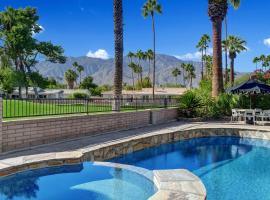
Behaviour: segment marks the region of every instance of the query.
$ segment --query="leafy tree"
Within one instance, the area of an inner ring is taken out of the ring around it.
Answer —
[[[213,35],[213,66],[212,91],[212,95],[213,97],[217,97],[223,90],[223,82],[222,61],[222,29],[222,22],[227,14],[228,4],[228,0],[208,0],[208,14],[212,23]],[[229,0],[229,1],[234,8],[238,8],[240,4],[240,0]]]
[[[245,48],[246,43],[247,42],[238,37],[234,36],[229,36],[227,40],[223,41],[223,47],[225,47],[225,45],[229,52],[229,57],[231,61],[230,68],[230,78],[231,86],[235,85],[234,84],[234,61],[238,54],[243,51],[247,50],[246,46]]]
[[[99,87],[94,83],[93,82],[93,78],[92,76],[88,76],[84,78],[80,85],[81,90],[82,89],[86,89],[90,91],[90,89]]]
[[[113,8],[114,28],[114,33],[115,53],[115,65],[114,84],[114,97],[118,99],[121,98],[122,94],[123,66],[123,11],[122,0],[113,0],[113,4],[114,10]],[[120,111],[120,101],[115,101],[112,109],[115,111]]]
[[[53,45],[51,42],[41,42],[34,38],[34,34],[39,34],[42,30],[41,26],[38,23],[39,18],[37,12],[35,8],[31,8],[29,7],[16,9],[9,7],[0,13],[0,38],[2,42],[1,51],[1,57],[6,56],[15,68],[16,70],[21,72],[23,76],[24,80],[24,84],[19,85],[20,97],[21,95],[21,86],[25,86],[27,91],[29,75],[32,73],[32,68],[37,62],[43,58],[49,61],[54,62],[64,63],[66,59],[63,55],[63,51],[62,47]]]
[[[66,81],[68,85],[69,90],[70,89],[74,89],[74,82],[76,81],[78,77],[77,73],[73,70],[72,69],[68,69],[65,73],[64,76]]]
[[[156,41],[155,24],[155,13],[161,14],[162,13],[162,9],[161,5],[156,1],[158,0],[147,0],[143,7],[143,13],[142,13],[145,18],[149,16],[151,16],[152,22],[153,41],[153,78],[152,82],[153,82],[152,90],[153,100],[155,96],[155,85],[156,79],[155,81],[156,63]]]
[[[79,74],[79,80],[80,80],[79,84],[81,84],[81,74],[84,70],[84,67],[76,62],[75,63],[74,61],[73,66],[77,71]]]
[[[210,36],[206,34],[204,34],[201,38],[196,47],[197,48],[198,48],[201,53],[201,60],[202,64],[201,73],[201,77],[203,80],[204,76],[204,61],[203,57],[207,55],[207,48],[209,47],[209,43],[211,42]]]
[[[172,74],[175,79],[175,85],[177,85],[177,78],[180,74],[181,76],[181,71],[177,68],[173,68],[172,73]]]

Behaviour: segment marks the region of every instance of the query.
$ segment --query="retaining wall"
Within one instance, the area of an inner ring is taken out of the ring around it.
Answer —
[[[72,139],[85,136],[97,135],[103,133],[137,128],[147,126],[150,124],[159,124],[174,120],[177,118],[177,108],[169,108],[171,109],[150,110],[131,112],[109,113],[105,114],[87,115],[74,116],[56,117],[33,119],[23,119],[15,121],[3,121],[1,111],[0,109],[0,146],[1,152],[11,151],[23,148],[28,148],[34,146]],[[2,110],[2,100],[0,100],[0,107]]]

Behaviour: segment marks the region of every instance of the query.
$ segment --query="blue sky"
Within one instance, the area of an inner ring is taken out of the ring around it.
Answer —
[[[62,45],[67,56],[81,56],[85,55],[103,57],[113,57],[113,31],[112,8],[112,0],[1,0],[0,5],[2,9],[7,6],[18,7],[33,6],[37,8],[40,16],[40,25],[44,26],[44,31],[36,37],[41,40],[49,40],[57,44]],[[195,47],[201,35],[205,33],[211,34],[211,24],[207,15],[207,0],[159,0],[163,7],[163,14],[156,17],[157,39],[157,52],[172,55],[187,59],[198,59],[198,53]],[[256,56],[262,54],[270,54],[270,40],[266,42],[270,35],[269,16],[270,0],[243,0],[240,9],[236,11],[230,8],[228,17],[229,25],[229,34],[238,35],[247,41],[247,46],[249,50],[239,55],[236,61],[236,71],[250,71],[254,69],[252,59]],[[151,23],[150,19],[144,19],[141,15],[141,10],[144,0],[123,0],[124,4],[124,43],[125,53],[141,49],[145,50],[152,47]]]

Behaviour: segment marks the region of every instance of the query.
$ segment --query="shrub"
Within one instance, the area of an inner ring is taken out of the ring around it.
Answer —
[[[86,99],[90,97],[85,93],[75,92],[77,93],[73,93],[72,97],[76,99]]]
[[[185,93],[185,94],[181,96],[179,100],[180,104],[179,103],[180,112],[182,112],[182,116],[183,115],[187,117],[196,117],[197,115],[198,109],[202,108],[203,105],[202,100],[196,93],[194,90],[190,90]]]

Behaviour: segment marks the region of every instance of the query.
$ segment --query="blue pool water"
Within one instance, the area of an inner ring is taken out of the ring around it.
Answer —
[[[188,140],[147,149],[133,153],[109,161],[138,166],[152,170],[157,169],[177,169],[184,168],[190,170],[201,178],[207,189],[208,200],[270,200],[270,142],[261,140],[243,139],[235,138],[222,137],[218,138],[205,138]],[[149,180],[135,173],[114,168],[98,166],[86,162],[86,163],[76,165],[41,169],[21,173],[0,179],[0,200],[89,200],[145,200],[155,193],[155,188]]]
[[[15,175],[0,179],[0,200],[140,200],[146,199],[155,193],[155,189],[152,183],[146,178],[129,171],[109,167],[95,166],[91,163],[78,164],[78,165],[58,167],[48,168],[20,173]]]
[[[119,158],[113,159],[112,161],[126,164],[130,164],[152,170],[157,169],[175,169],[184,168],[189,170],[201,178],[207,190],[207,200],[270,200],[270,144],[268,141],[247,139],[231,138],[221,137],[219,138],[208,138],[194,139],[171,144],[162,145],[158,147],[152,148],[129,154]]]

